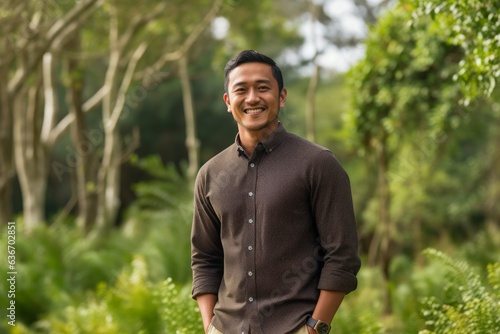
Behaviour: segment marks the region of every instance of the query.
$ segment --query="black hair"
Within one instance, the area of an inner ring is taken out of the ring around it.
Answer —
[[[281,70],[278,66],[274,60],[269,57],[254,50],[244,50],[227,62],[227,63],[224,69],[225,74],[224,87],[225,92],[228,92],[229,76],[230,72],[235,68],[242,64],[254,62],[263,63],[270,65],[272,69],[272,73],[277,81],[279,90],[280,93],[284,85],[283,77]]]

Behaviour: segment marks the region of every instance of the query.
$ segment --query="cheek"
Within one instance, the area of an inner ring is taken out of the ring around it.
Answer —
[[[232,98],[228,99],[228,103],[232,108],[236,108],[241,104],[241,100],[243,100],[239,97],[237,96],[235,97],[230,97]]]

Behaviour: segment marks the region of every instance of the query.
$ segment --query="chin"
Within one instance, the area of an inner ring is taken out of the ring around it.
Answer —
[[[264,122],[266,123],[256,124],[246,124],[244,127],[249,130],[253,131],[257,131],[261,130],[268,129],[272,126],[273,122]]]

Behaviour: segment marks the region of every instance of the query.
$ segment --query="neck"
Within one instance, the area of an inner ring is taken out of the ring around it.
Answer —
[[[239,134],[240,144],[243,148],[247,154],[247,155],[251,157],[258,143],[264,140],[270,136],[277,128],[280,122],[275,123],[271,124],[265,128],[260,130],[253,131],[248,129],[239,128]]]

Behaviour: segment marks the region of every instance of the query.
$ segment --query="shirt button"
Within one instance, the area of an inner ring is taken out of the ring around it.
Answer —
[[[253,196],[253,192],[249,192],[248,194],[251,198]]]
[[[254,298],[253,297],[249,297],[248,300],[249,302],[253,302],[254,300]]]
[[[251,224],[254,222],[253,219],[249,219],[248,222]]]
[[[248,274],[248,276],[252,276],[253,275],[252,271],[250,271],[246,274]]]
[[[253,247],[252,246],[248,246],[248,250],[252,251],[253,249]]]
[[[254,168],[252,167],[255,167],[255,165],[256,164],[252,163],[251,162],[250,167]]]

